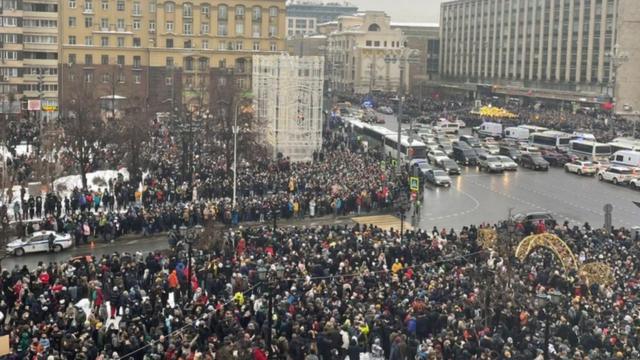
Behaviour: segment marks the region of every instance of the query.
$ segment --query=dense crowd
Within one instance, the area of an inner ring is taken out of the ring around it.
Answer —
[[[580,228],[557,225],[552,231],[563,237],[581,261],[597,259],[613,266],[616,282],[605,286],[584,283],[574,271],[565,271],[551,253],[537,252],[523,263],[483,250],[478,243],[479,227],[471,226],[459,230],[407,231],[401,244],[398,232],[358,226],[328,226],[313,228],[249,228],[229,234],[223,250],[196,253],[190,279],[186,254],[182,251],[109,255],[98,258],[78,258],[65,263],[40,264],[36,269],[18,268],[3,271],[0,281],[0,334],[11,334],[12,359],[265,359],[268,351],[274,359],[359,359],[365,352],[375,359],[542,359],[545,346],[545,323],[550,324],[547,351],[551,359],[587,359],[638,358],[638,251],[628,232],[620,228],[609,236],[586,225]],[[551,292],[562,294],[563,301],[553,309],[539,307],[533,299]],[[283,275],[270,283],[258,279],[262,267],[274,271],[282,266]],[[269,294],[273,294],[273,328],[268,327]],[[265,347],[271,330],[271,349]]]

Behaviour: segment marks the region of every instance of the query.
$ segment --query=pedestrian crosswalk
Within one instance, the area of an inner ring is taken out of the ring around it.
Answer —
[[[390,215],[379,215],[375,216],[367,216],[355,217],[351,220],[359,224],[368,225],[373,225],[385,230],[388,230],[392,228],[396,230],[400,229],[400,220],[398,217]],[[410,223],[404,220],[404,230],[414,230]]]

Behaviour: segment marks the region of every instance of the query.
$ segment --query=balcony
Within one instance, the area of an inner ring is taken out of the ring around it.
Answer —
[[[94,26],[93,34],[94,33],[107,33],[128,34],[133,34],[132,29],[132,25],[125,25],[124,27],[120,27],[115,24],[109,24],[108,27],[104,27],[99,24],[98,24]]]
[[[83,15],[94,15],[94,11],[93,8],[84,8],[82,12]]]

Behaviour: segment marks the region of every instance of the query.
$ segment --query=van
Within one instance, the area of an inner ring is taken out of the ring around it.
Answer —
[[[502,124],[498,123],[490,122],[485,122],[473,130],[477,133],[479,137],[492,137],[498,139],[502,137],[502,131],[503,129]]]
[[[504,138],[519,141],[528,141],[530,133],[528,129],[520,127],[509,127],[505,129],[504,130]]]
[[[625,150],[615,152],[610,158],[611,165],[619,165],[637,168],[640,168],[640,152]]]
[[[472,147],[476,148],[480,148],[481,146],[480,142],[479,141],[476,137],[469,135],[462,135],[459,137],[459,141],[462,142],[463,142]]]
[[[459,163],[465,165],[472,166],[476,166],[478,162],[477,156],[475,150],[465,143],[461,142],[453,145],[453,159]]]
[[[460,127],[460,126],[457,122],[439,121],[436,126],[442,129],[445,133],[454,134],[458,134]]]

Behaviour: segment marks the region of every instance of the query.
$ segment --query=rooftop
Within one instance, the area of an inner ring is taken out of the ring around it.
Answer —
[[[393,22],[393,21],[389,23],[391,27],[419,27],[430,28],[439,27],[439,23],[431,23],[411,22]]]

